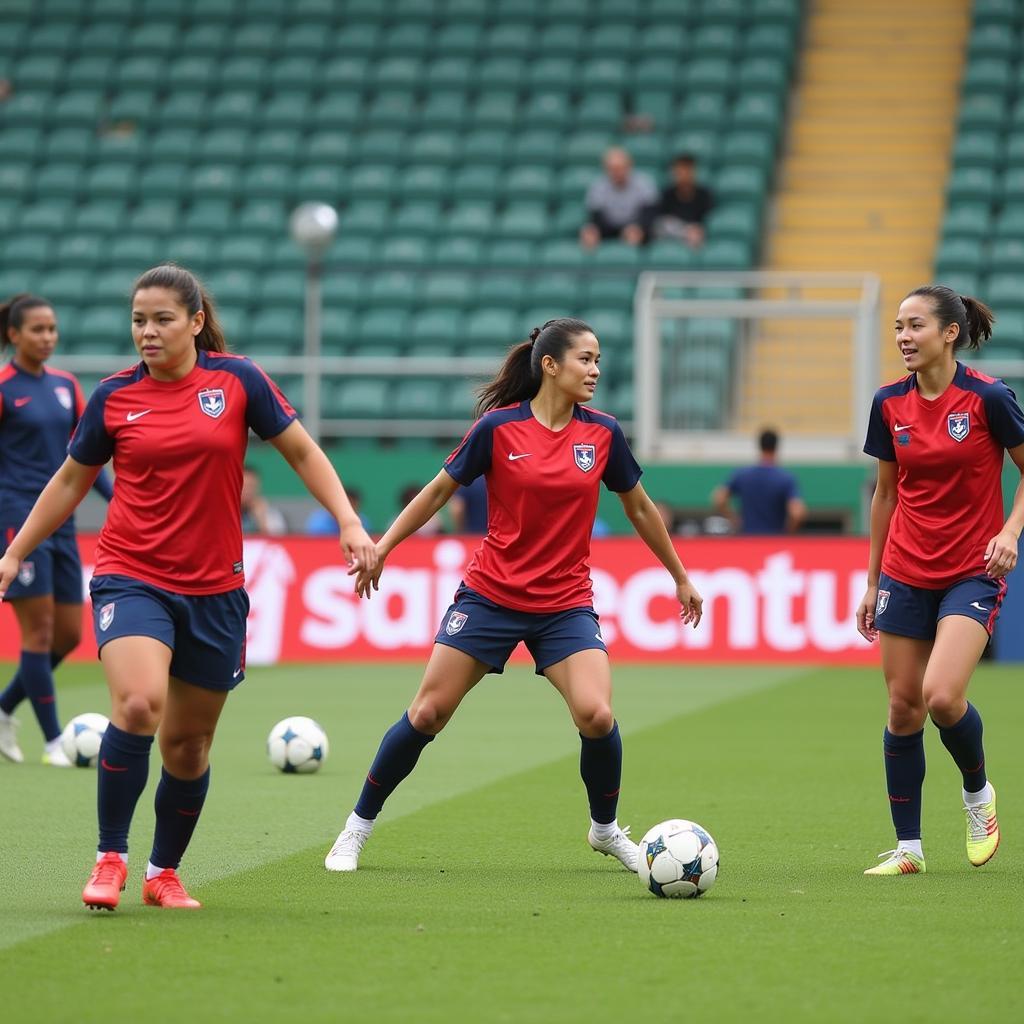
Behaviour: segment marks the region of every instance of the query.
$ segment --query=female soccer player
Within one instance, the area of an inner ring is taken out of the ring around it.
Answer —
[[[295,418],[294,410],[267,376],[248,359],[229,354],[210,299],[196,278],[184,268],[165,264],[142,274],[132,290],[132,333],[141,362],[102,381],[90,399],[70,445],[68,457],[42,493],[0,562],[0,598],[11,585],[25,557],[59,526],[80,501],[103,463],[113,456],[116,477],[110,511],[99,540],[91,589],[96,637],[112,700],[111,722],[101,743],[98,779],[99,842],[96,863],[82,896],[85,905],[114,910],[127,877],[127,836],[135,805],[146,783],[151,744],[158,729],[164,771],[155,797],[156,831],[142,895],[148,905],[188,908],[200,906],[183,888],[176,870],[193,832],[209,786],[208,755],[217,721],[230,690],[243,680],[247,601],[244,589],[240,504],[243,459],[250,427],[278,449],[310,491],[339,520],[341,548],[349,562],[372,570],[377,555],[328,459]]]
[[[925,770],[923,728],[928,715],[962,774],[968,860],[979,867],[994,855],[1000,839],[994,790],[987,778],[980,714],[965,698],[971,675],[989,640],[1006,589],[1005,576],[1017,563],[1017,541],[1024,523],[1024,481],[1017,489],[1010,515],[1004,522],[1001,481],[1004,448],[1024,475],[1024,415],[1007,385],[959,363],[954,356],[959,349],[977,350],[991,335],[993,315],[983,303],[940,286],[924,286],[913,291],[901,303],[895,325],[896,341],[909,375],[875,393],[864,451],[878,459],[878,479],[871,506],[868,588],[857,612],[858,630],[870,641],[880,638],[882,665],[889,696],[888,720],[883,739],[885,772],[897,846],[865,874],[898,875],[925,872],[921,835],[921,793]]]
[[[42,489],[64,460],[68,441],[86,406],[79,383],[72,374],[45,366],[58,342],[57,320],[52,306],[45,298],[21,293],[0,306],[0,350],[13,347],[12,360],[0,369],[0,552],[18,530]],[[27,696],[45,738],[43,764],[66,767],[71,765],[60,745],[60,731],[52,671],[81,639],[83,583],[73,518],[68,518],[50,538],[26,554],[19,574],[10,587],[6,598],[13,606],[21,637],[18,671],[0,695],[0,755],[17,764],[24,760],[16,735],[17,722],[11,715]],[[108,501],[112,495],[109,477],[101,472],[93,485]]]
[[[537,673],[545,675],[563,697],[582,739],[580,769],[590,803],[589,845],[636,872],[638,848],[616,822],[622,748],[611,706],[611,677],[606,649],[594,609],[588,561],[600,482],[618,494],[635,530],[674,578],[682,622],[698,625],[702,601],[676,554],[657,508],[639,483],[641,472],[614,418],[582,407],[592,399],[600,374],[598,340],[586,322],[565,318],[550,321],[511,351],[497,377],[482,389],[478,420],[435,478],[410,502],[377,545],[378,563],[355,568],[357,593],[370,598],[388,553],[436,514],[458,489],[484,474],[488,493],[488,529],[440,626],[422,682],[407,712],[384,736],[353,812],[324,862],[329,871],[356,871],[360,852],[387,797],[412,770],[423,748],[444,728],[467,693],[489,672],[501,673],[514,648],[523,640],[534,658]]]

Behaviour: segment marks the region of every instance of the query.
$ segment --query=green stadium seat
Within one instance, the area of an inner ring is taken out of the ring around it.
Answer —
[[[556,92],[537,92],[531,96],[524,110],[524,120],[531,125],[560,128],[572,121],[572,113],[569,95],[563,91]]]
[[[63,198],[51,198],[46,200],[25,205],[20,208],[16,222],[17,227],[26,232],[37,231],[55,233],[65,230],[71,221],[72,209],[70,200]]]
[[[530,268],[535,264],[536,256],[536,249],[534,241],[524,239],[496,238],[487,245],[486,256],[487,261],[491,266],[505,268]]]
[[[0,265],[15,266],[36,269],[48,266],[55,246],[49,236],[43,235],[36,236],[20,234],[12,237],[6,237],[0,245]]]
[[[232,48],[239,54],[258,56],[268,56],[277,51],[280,43],[280,29],[277,23],[269,21],[264,22],[254,21],[249,21],[239,25],[232,40]]]
[[[589,258],[576,240],[554,239],[540,242],[538,248],[538,263],[543,266],[558,268],[568,268],[579,267],[589,262]]]
[[[473,343],[501,343],[508,344],[522,333],[522,328],[517,322],[515,314],[505,307],[492,307],[473,310],[467,316],[463,330],[463,340]]]
[[[719,239],[711,238],[699,252],[699,260],[701,268],[706,269],[724,270],[737,269],[749,269],[753,261],[753,247],[750,243],[736,239],[725,238]]]
[[[380,260],[386,264],[417,264],[424,265],[430,261],[433,246],[429,240],[418,237],[392,237],[382,241],[380,249]]]
[[[998,216],[994,218],[995,237],[1024,237],[1024,204],[1008,204],[1001,209]],[[986,212],[990,208],[986,207]]]
[[[406,141],[405,151],[413,165],[434,164],[445,165],[454,164],[459,154],[459,139],[457,133],[440,131],[419,132]]]
[[[995,24],[1003,31],[1016,28],[1020,20],[1020,8],[1015,0],[974,0],[972,12],[975,26]]]
[[[628,22],[617,22],[613,20],[604,19],[584,36],[583,49],[585,53],[603,57],[618,57],[624,54],[645,54],[641,47],[636,27]]]
[[[486,34],[483,41],[483,50],[500,57],[506,55],[529,56],[532,52],[535,44],[536,32],[532,25],[521,23],[497,23]]]
[[[237,192],[240,181],[239,168],[227,163],[218,162],[200,165],[194,168],[189,176],[189,190],[196,196],[204,199],[217,198],[232,198]]]
[[[471,121],[475,126],[492,129],[502,126],[510,129],[519,121],[521,112],[515,93],[507,89],[497,92],[486,92],[479,94],[471,110]]]
[[[320,200],[334,204],[344,192],[345,184],[345,173],[342,168],[331,165],[312,165],[301,169],[295,179],[294,194],[297,201]]]
[[[442,215],[440,202],[432,200],[414,200],[403,204],[396,209],[392,222],[392,230],[399,234],[408,235],[420,234],[426,237],[433,237],[441,234],[445,227],[445,219]]]
[[[474,296],[474,286],[472,278],[467,274],[439,272],[427,275],[423,280],[422,297],[426,310],[436,306],[467,306]]]
[[[448,412],[443,399],[444,389],[449,386],[449,380],[445,378],[431,378],[418,377],[399,379],[391,388],[391,415],[405,419],[418,419],[441,418]]]
[[[64,87],[69,89],[92,88],[105,88],[114,76],[114,59],[108,56],[85,55],[73,59],[67,62],[63,73]]]
[[[163,246],[158,238],[151,235],[116,235],[111,240],[107,250],[106,262],[110,268],[122,268],[133,274],[139,274],[163,261]]]
[[[176,59],[174,66],[174,80],[177,88],[189,90],[204,90],[209,88],[220,78],[221,63],[208,52],[201,52],[194,45],[190,47],[183,36],[178,38],[182,38],[182,51],[188,55]],[[216,47],[213,52],[218,52],[220,48]]]
[[[461,56],[436,58],[428,63],[425,69],[421,84],[429,90],[444,88],[468,89],[475,81],[474,62],[469,57]]]
[[[509,203],[497,219],[497,229],[502,236],[508,238],[537,239],[545,237],[548,231],[548,213],[546,204],[537,202],[516,201]]]
[[[512,307],[524,304],[528,295],[526,279],[523,275],[508,273],[505,269],[494,273],[483,273],[476,282],[475,295],[475,305],[482,307],[502,305]],[[488,256],[488,263],[493,267],[502,267],[503,263],[500,257],[495,258],[494,247],[520,246],[524,243],[506,240],[501,240],[494,243]],[[533,248],[530,243],[524,245],[532,260]],[[513,262],[512,266],[529,266],[529,263]]]
[[[587,92],[582,98],[575,111],[575,121],[582,128],[590,128],[596,130],[616,131],[621,123],[623,116],[623,99],[619,92],[595,92]]]
[[[338,418],[370,418],[388,415],[391,409],[390,384],[385,380],[378,378],[348,378],[340,382],[335,389],[331,407],[334,415]]]
[[[958,115],[958,130],[991,128],[1002,129],[1006,122],[1008,114],[1006,95],[984,94],[965,96],[961,99]]]
[[[600,175],[601,161],[605,152],[616,140],[611,134],[605,132],[585,131],[573,132],[564,142],[563,158],[566,164],[590,164],[593,168],[594,179]]]
[[[301,316],[295,311],[284,309],[269,309],[265,308],[256,313],[246,325],[245,349],[247,353],[257,357],[262,354],[283,355],[296,355],[302,352],[303,344],[303,325]]]
[[[267,239],[268,247],[267,258],[269,266],[275,270],[288,271],[304,271],[308,261],[304,252],[288,235],[283,237]],[[337,245],[337,241],[333,244]]]
[[[501,194],[504,177],[504,171],[496,165],[467,165],[457,170],[451,183],[451,194],[456,197],[467,199],[489,198]]]
[[[325,308],[322,313],[321,320],[321,347],[324,354],[331,355],[345,354],[349,348],[353,333],[353,325],[354,319],[352,311],[348,309],[339,309]]]
[[[412,323],[409,313],[403,310],[379,309],[371,309],[358,318],[354,328],[356,336],[360,342],[369,344],[384,343],[401,344],[410,332]]]
[[[349,134],[333,131],[314,131],[305,137],[304,145],[295,151],[297,157],[301,151],[301,161],[342,164],[348,161],[352,150],[352,143]]]
[[[203,91],[190,91],[182,89],[170,92],[165,99],[159,111],[158,119],[162,128],[185,127],[196,129],[201,128],[207,122],[209,100]]]
[[[1002,135],[992,130],[979,130],[959,133],[954,147],[953,158],[954,164],[957,168],[972,166],[996,168],[1002,163]]]
[[[222,128],[212,130],[199,137],[194,155],[199,162],[216,164],[239,163],[248,160],[251,135],[250,130],[243,128]]]
[[[225,60],[220,68],[220,88],[234,90],[261,90],[267,80],[271,64],[264,56],[240,55]]]
[[[983,244],[981,239],[973,238],[954,238],[943,242],[938,251],[936,259],[936,271],[940,274],[963,272],[970,273],[977,273],[981,268],[983,257]]]
[[[361,166],[353,171],[349,177],[347,184],[347,192],[353,198],[389,198],[396,190],[396,173],[395,168],[387,164],[374,164]]]
[[[989,255],[989,263],[992,269],[1001,273],[1008,272],[1019,272],[1024,271],[1024,238],[1002,238],[994,240]],[[958,268],[959,269],[971,270],[975,268],[969,267]],[[940,264],[945,246],[940,252]]]
[[[125,211],[125,201],[121,199],[98,199],[84,202],[71,210],[66,223],[62,226],[72,230],[85,231],[108,232],[119,230],[126,220]]]
[[[492,202],[484,200],[469,200],[454,204],[445,219],[447,231],[466,236],[489,236],[494,229],[494,207]]]
[[[551,169],[543,166],[526,164],[515,167],[509,171],[503,183],[503,193],[509,200],[528,199],[544,200],[551,194],[554,182],[554,176]]]
[[[368,105],[365,112],[365,123],[369,126],[402,129],[415,123],[417,103],[414,94],[408,90],[379,92]]]
[[[411,337],[415,348],[430,344],[452,344],[463,336],[463,311],[458,307],[428,306],[423,312],[416,315],[413,319]]]
[[[290,56],[273,61],[270,70],[270,81],[272,90],[301,90],[308,93],[313,91],[317,84],[318,70],[317,64],[306,56]]]
[[[771,170],[775,162],[774,141],[770,132],[746,130],[731,131],[722,141],[716,156],[722,163],[728,165],[741,164],[757,166],[767,173]]]
[[[511,91],[513,101],[518,105],[515,93],[527,76],[527,63],[523,58],[495,56],[480,63],[477,68],[476,81],[481,90],[491,90],[503,92]]]
[[[162,164],[165,160],[179,161],[187,161],[191,159],[198,147],[201,136],[194,128],[171,128],[154,131],[149,138],[146,149],[149,158]]]
[[[266,238],[232,234],[222,239],[217,256],[218,262],[227,266],[260,270],[270,261],[271,253],[270,243]],[[261,291],[265,298],[269,299],[269,275],[262,280]]]
[[[210,290],[216,300],[225,304],[242,306],[252,304],[259,296],[259,282],[253,272],[247,269],[237,269],[222,267],[207,276]]]
[[[450,188],[450,176],[447,168],[433,165],[422,165],[406,170],[396,181],[393,194],[401,194],[402,198],[439,199],[446,197]]]
[[[736,77],[733,64],[728,57],[700,57],[689,63],[683,74],[683,82],[688,92],[721,93],[727,94],[733,91]]]
[[[93,283],[96,279],[93,275],[82,269],[67,268],[42,275],[39,280],[38,290],[43,296],[57,304],[78,305],[90,299],[93,294]]]
[[[410,57],[387,57],[371,64],[370,75],[378,89],[385,90],[391,88],[416,88],[423,73],[423,64],[420,60]]]
[[[170,233],[176,228],[179,216],[178,204],[174,200],[164,199],[151,199],[145,198],[125,217],[124,226],[127,230],[140,234],[148,233],[159,235]]]
[[[105,105],[103,92],[82,90],[63,94],[51,106],[49,120],[56,125],[97,127],[102,119]],[[12,98],[17,101],[18,93]],[[9,114],[9,110],[4,111]]]
[[[482,49],[483,32],[480,24],[473,24],[461,23],[457,21],[446,25],[433,36],[436,52],[453,55],[464,56],[472,56]]]
[[[1010,60],[1016,55],[1018,43],[1013,35],[1007,32],[1005,26],[995,23],[976,24],[968,40],[967,54],[969,62],[986,61],[991,58]]]
[[[133,48],[138,47],[138,52],[147,54],[143,57],[130,57],[118,63],[116,74],[118,88],[122,90],[154,90],[163,88],[171,70],[163,59],[156,57],[156,43],[147,44],[133,38]],[[176,28],[163,31],[161,37],[164,42],[173,44]],[[141,26],[137,31],[151,27]]]
[[[1001,184],[1001,194],[1006,203],[1024,202],[1024,168],[1011,167],[1006,171]]]
[[[691,129],[712,129],[719,130],[725,123],[727,119],[728,104],[725,95],[720,92],[688,92],[678,110],[677,121]]]
[[[961,89],[964,96],[976,94],[1007,95],[1011,90],[1013,79],[1012,66],[1009,60],[989,56],[982,62],[969,62],[962,80]]]
[[[573,91],[578,77],[577,65],[566,49],[559,48],[557,56],[540,56],[530,62],[527,72],[526,81],[531,89],[536,92],[554,93],[559,92],[567,94]],[[578,44],[579,30],[574,25],[571,30],[574,35],[574,49]],[[542,47],[545,41],[551,41],[546,33],[541,42]]]
[[[762,56],[749,59],[741,65],[738,84],[741,92],[758,91],[770,92],[780,95],[784,94],[789,84],[789,67],[787,61],[781,57]]]
[[[349,269],[332,273],[323,281],[323,299],[327,308],[353,308],[361,304],[365,299],[369,283],[366,275]]]
[[[626,349],[632,344],[632,313],[630,309],[623,310],[607,307],[585,309],[581,318],[593,327],[601,345],[613,349]]]
[[[386,271],[374,276],[369,287],[369,300],[371,305],[382,304],[394,308],[408,308],[416,306],[419,300],[420,284],[420,277],[413,273],[401,271]]]
[[[138,194],[147,199],[176,198],[186,194],[189,175],[186,165],[161,162],[147,167],[138,174]]]
[[[181,264],[197,272],[205,272],[212,264],[212,257],[210,239],[204,235],[198,234],[182,234],[169,238],[165,244],[163,251],[167,260]]]
[[[0,191],[9,196],[19,195],[26,196],[34,189],[38,191],[37,177],[42,177],[42,171],[38,176],[34,173],[32,163],[27,161],[9,162],[0,161]],[[77,169],[77,165],[66,165]]]
[[[698,162],[706,166],[712,164],[716,160],[722,136],[711,128],[699,129],[694,128],[673,135],[671,139],[671,149],[673,154],[687,153],[694,157]]]
[[[62,264],[68,264],[83,268],[99,265],[105,257],[107,241],[103,235],[95,232],[65,234],[56,239],[55,260]],[[2,261],[14,263],[14,259]],[[39,237],[45,240],[45,235]]]
[[[468,101],[465,93],[456,91],[443,91],[428,95],[416,115],[416,121],[425,128],[434,129],[438,128],[457,129],[468,119]]]
[[[343,232],[334,242],[328,253],[328,258],[333,265],[350,266],[361,266],[375,262],[378,252],[378,240],[373,234],[356,235]]]
[[[389,201],[381,199],[365,199],[354,203],[347,207],[341,216],[341,231],[346,232],[353,231],[359,233],[365,232],[380,233],[385,231],[391,220],[391,205]]]
[[[367,57],[356,55],[356,51],[339,44],[339,56],[330,59],[323,65],[321,73],[321,82],[326,91],[326,96],[339,95],[338,90],[352,89],[359,90],[368,77],[369,65]],[[358,96],[349,96],[349,98],[358,100]]]
[[[713,429],[720,426],[725,412],[722,401],[722,396],[714,389],[707,388],[706,383],[689,384],[685,382],[667,391],[663,405],[663,425],[670,429],[701,430]]]
[[[300,57],[308,60],[320,56],[329,45],[330,39],[323,26],[319,21],[290,21],[283,37],[278,39],[278,45],[288,57]]]
[[[82,345],[101,346],[108,352],[118,352],[130,339],[130,330],[129,319],[125,310],[103,305],[88,308],[77,321],[75,331]]]
[[[547,304],[568,310],[577,308],[582,304],[583,298],[582,282],[579,275],[555,272],[539,275],[529,283],[529,295],[531,300],[541,304]],[[601,278],[602,283],[607,283],[609,278]]]
[[[647,266],[662,269],[687,270],[696,269],[698,264],[698,258],[695,251],[675,240],[669,239],[660,239],[652,242],[646,247],[641,255],[642,262]]]
[[[246,197],[275,199],[281,201],[289,201],[295,192],[295,174],[290,166],[254,162],[242,173],[240,185],[242,192]]]
[[[33,126],[48,125],[54,120],[51,115],[52,100],[49,91],[17,91],[4,103],[3,110],[5,126],[14,125],[29,125]]]
[[[61,18],[33,25],[30,31],[23,38],[23,43],[29,46],[36,52],[43,53],[52,52],[57,53],[74,51],[76,42],[80,41],[81,35],[79,27],[73,20]],[[5,16],[9,8],[5,3]]]
[[[948,237],[975,237],[980,238],[988,235],[991,230],[991,208],[987,203],[972,201],[964,201],[951,206],[947,209],[943,225],[943,236]],[[1016,225],[1009,233],[1014,234],[1024,231],[1024,208],[1020,208],[1021,216]],[[1003,231],[1009,210],[1004,210],[996,223],[996,233]]]
[[[511,142],[511,135],[506,130],[480,129],[468,133],[463,137],[462,156],[467,163],[487,164],[493,167],[504,167]]]
[[[766,190],[766,179],[764,169],[754,166],[732,166],[726,168],[715,178],[714,185],[716,195],[721,201],[736,200],[760,201]]]
[[[46,54],[24,56],[14,66],[12,77],[15,89],[23,88],[56,91],[63,77],[65,62],[60,56]]]

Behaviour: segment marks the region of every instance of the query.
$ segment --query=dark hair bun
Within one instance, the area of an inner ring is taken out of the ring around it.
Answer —
[[[536,341],[539,336],[541,332],[541,328],[535,326],[530,332],[529,339],[532,343]]]

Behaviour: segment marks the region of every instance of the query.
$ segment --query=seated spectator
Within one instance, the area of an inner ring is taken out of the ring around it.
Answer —
[[[282,512],[269,504],[265,496],[261,494],[261,479],[258,469],[248,464],[243,467],[243,476],[241,494],[242,530],[247,534],[281,535],[288,532],[288,524]]]
[[[690,154],[680,154],[674,158],[671,164],[672,183],[663,190],[656,204],[648,210],[645,223],[647,237],[655,239],[676,239],[693,248],[701,247],[705,238],[704,222],[713,205],[714,199],[710,189],[696,181],[696,161]]]
[[[595,248],[602,240],[619,239],[630,245],[640,245],[645,239],[643,220],[647,209],[658,200],[657,188],[650,177],[642,172],[634,171],[631,157],[625,150],[617,147],[608,150],[603,159],[605,175],[593,183],[587,193],[586,202],[588,221],[580,231],[580,242],[586,248]]]
[[[337,536],[339,532],[338,524],[333,515],[322,507],[317,506],[306,519],[304,530],[307,535],[316,536]],[[371,528],[368,518],[361,512],[361,492],[355,488],[346,486],[346,491],[353,508],[357,514],[363,527],[367,532],[371,532]]]

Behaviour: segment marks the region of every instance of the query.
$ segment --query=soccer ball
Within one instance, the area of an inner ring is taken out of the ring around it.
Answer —
[[[66,755],[73,765],[80,767],[95,767],[99,753],[101,742],[109,721],[104,715],[97,713],[83,713],[71,719],[65,727],[61,735],[61,745]]]
[[[281,771],[287,773],[311,773],[317,771],[328,756],[329,746],[326,734],[320,725],[312,719],[304,716],[293,716],[278,722],[270,732],[267,742],[268,755],[272,764]]]
[[[693,898],[701,896],[714,884],[718,872],[719,856],[717,845],[707,831],[694,822],[682,819],[670,819],[654,826],[641,838],[638,872],[642,884],[657,896],[671,898]]]

